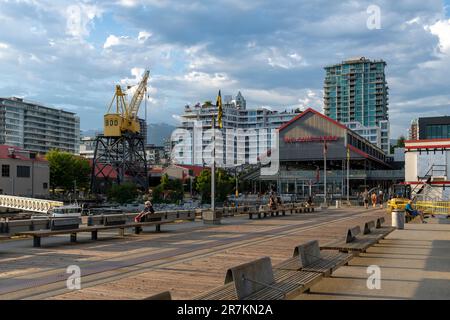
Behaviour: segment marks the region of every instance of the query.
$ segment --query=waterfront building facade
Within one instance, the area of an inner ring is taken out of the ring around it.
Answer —
[[[382,60],[370,60],[362,57],[346,60],[341,63],[325,67],[326,73],[324,84],[324,114],[329,117],[342,123],[350,127],[363,137],[370,141],[379,147],[387,154],[389,154],[390,148],[390,135],[388,111],[388,88],[385,75],[385,69],[386,63]]]
[[[404,169],[395,166],[391,158],[381,149],[343,124],[332,119],[313,109],[308,109],[279,128],[279,146],[278,150],[279,166],[278,170],[272,174],[264,174],[261,168],[257,169],[244,175],[243,178],[251,183],[254,192],[263,192],[268,189],[275,189],[278,193],[295,195],[301,197],[306,197],[310,194],[320,197],[324,196],[325,174],[325,163],[324,159],[326,156],[327,198],[345,198],[348,190],[349,196],[355,197],[367,188],[379,187],[387,191],[391,184],[403,181],[404,177]],[[347,175],[349,180],[347,185]]]
[[[49,165],[47,161],[44,157],[32,152],[26,151],[16,146],[0,145],[0,194],[29,197],[47,197],[49,194]]]
[[[74,113],[44,106],[33,102],[25,101],[20,98],[13,97],[11,98],[0,98],[0,144],[16,146],[25,150],[44,154],[52,149],[57,149],[75,154],[79,154],[80,125],[80,120]]]

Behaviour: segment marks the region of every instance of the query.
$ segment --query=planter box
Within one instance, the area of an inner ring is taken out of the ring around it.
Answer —
[[[214,212],[211,210],[206,210],[208,211],[204,211],[202,215],[204,224],[212,224],[216,225],[221,224],[221,218],[222,216],[220,212]]]

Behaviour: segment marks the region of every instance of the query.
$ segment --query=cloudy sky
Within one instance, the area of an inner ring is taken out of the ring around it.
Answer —
[[[373,1],[223,0],[200,1],[150,0],[61,1],[43,0],[0,0],[0,96],[17,96],[76,112],[80,115],[82,130],[101,128],[103,115],[113,94],[115,84],[135,84],[145,68],[151,69],[148,106],[148,122],[176,123],[174,115],[182,113],[184,105],[214,99],[219,88],[224,95],[242,92],[249,107],[266,106],[281,110],[294,107],[322,108],[324,66],[339,62],[350,57],[363,56],[373,59],[384,59],[387,63],[386,73],[390,90],[390,113],[392,138],[404,133],[411,119],[418,116],[450,114],[450,1],[430,0]],[[380,8],[380,29],[368,28],[367,22],[372,16],[369,6]]]

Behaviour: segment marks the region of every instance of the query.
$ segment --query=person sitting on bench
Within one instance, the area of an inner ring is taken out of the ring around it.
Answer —
[[[405,211],[408,216],[412,219],[417,216],[420,216],[420,219],[422,223],[427,223],[424,221],[424,217],[423,212],[416,210],[413,209],[412,204],[412,200],[409,200],[406,206],[405,207]]]
[[[269,203],[268,203],[270,210],[276,210],[277,206],[275,195],[272,193],[269,198]]]
[[[283,205],[281,197],[278,195],[276,199],[276,202],[277,206],[282,206]]]
[[[135,217],[135,222],[144,222],[147,215],[155,213],[155,211],[150,201],[146,201],[145,204],[144,210],[138,214],[139,215]]]

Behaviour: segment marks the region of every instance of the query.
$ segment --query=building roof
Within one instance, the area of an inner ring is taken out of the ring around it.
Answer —
[[[0,145],[0,159],[13,159],[25,161],[47,161],[44,156],[37,155],[34,159],[30,157],[30,153],[36,154],[36,153],[28,151],[16,146],[4,145]]]
[[[343,124],[317,111],[311,108],[308,108],[303,112],[293,118],[288,122],[279,127],[278,130],[279,132],[285,129],[295,122],[299,119],[308,114],[313,114],[321,117],[326,120],[347,131],[352,133],[360,139],[365,142],[371,147],[377,150],[385,155],[382,149],[372,143],[360,135]],[[361,150],[348,144],[348,145],[352,151],[366,158],[369,158],[379,162],[386,163],[372,156]]]
[[[7,100],[24,104],[32,106],[38,106],[38,107],[53,111],[57,111],[73,115],[76,115],[76,113],[64,110],[60,108],[55,107],[51,107],[45,106],[37,102],[31,101],[27,101],[22,98],[14,97],[0,97],[0,99]]]
[[[194,178],[195,177],[196,177],[205,169],[210,169],[209,167],[205,167],[196,165],[188,165],[180,164],[179,167],[182,167],[189,170],[192,170]]]
[[[311,108],[309,108],[304,111],[298,115],[294,117],[289,121],[284,124],[278,128],[279,131],[283,130],[291,124],[293,123],[302,117],[309,113],[312,113],[317,115],[329,121],[346,130],[350,130],[349,128],[337,121]]]
[[[406,140],[405,143],[405,149],[408,151],[414,150],[439,149],[446,149],[446,150],[450,149],[450,138],[445,138],[447,139],[428,139],[410,140]]]

